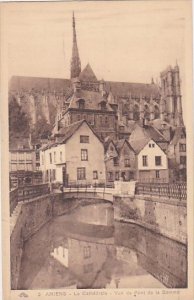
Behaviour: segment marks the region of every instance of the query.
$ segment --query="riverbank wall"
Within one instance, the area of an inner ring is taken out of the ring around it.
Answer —
[[[174,200],[165,198],[153,197],[155,196],[136,195],[132,197],[125,195],[114,195],[114,219],[121,222],[127,222],[136,224],[163,235],[178,242],[185,244],[187,243],[187,208],[186,201]]]

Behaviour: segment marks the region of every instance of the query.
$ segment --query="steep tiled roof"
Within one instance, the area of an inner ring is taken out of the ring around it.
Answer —
[[[69,99],[70,103],[69,108],[78,108],[78,100],[80,99],[84,99],[85,101],[85,109],[98,110],[100,110],[100,103],[104,100],[101,94],[102,93],[92,91],[82,90],[76,95],[75,94]],[[113,110],[109,104],[107,102],[106,109],[107,107],[107,111],[113,111]]]
[[[41,90],[43,89],[52,91],[55,90],[64,90],[68,89],[71,85],[71,81],[69,79],[51,78],[36,77],[20,76],[12,76],[9,83],[9,89],[14,90],[30,90],[34,89]]]
[[[154,98],[159,98],[160,93],[159,90],[158,86],[155,84],[135,83],[126,82],[122,82],[106,81],[106,83],[105,87],[108,92],[111,90],[111,92],[115,98],[116,97],[118,96],[121,97],[130,96],[139,98],[140,96],[141,95],[146,97],[149,98],[152,96]]]
[[[88,63],[84,69],[82,71],[79,76],[79,79],[82,81],[93,81],[91,82],[97,81],[96,75],[94,73],[89,63]]]
[[[121,139],[117,141],[116,146],[118,153],[120,153],[121,149],[122,149],[125,142],[126,142],[130,150],[132,150],[134,153],[135,151],[128,141],[125,139]]]
[[[144,129],[150,138],[154,140],[156,142],[167,142],[166,138],[155,128],[152,126],[144,126]]]
[[[130,144],[134,150],[137,154],[142,150],[151,139],[152,138],[146,138],[144,139],[139,139],[131,141]]]
[[[96,136],[99,140],[102,143],[101,139],[99,137],[93,129],[87,122],[86,120],[81,120],[79,121],[71,124],[71,125],[64,127],[59,130],[59,133],[58,133],[54,136],[57,137],[57,141],[52,141],[41,149],[44,150],[45,150],[50,148],[59,144],[65,144],[72,135],[78,130],[81,125],[85,122],[91,130]]]

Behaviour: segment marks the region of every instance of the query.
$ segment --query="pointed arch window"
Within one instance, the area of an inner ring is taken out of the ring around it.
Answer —
[[[160,113],[159,109],[157,105],[155,105],[154,108],[154,117],[155,119],[159,119],[160,117]]]

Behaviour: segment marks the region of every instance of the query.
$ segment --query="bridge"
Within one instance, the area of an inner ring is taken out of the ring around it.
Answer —
[[[130,196],[130,182],[121,182],[121,187],[119,184],[115,183],[114,187],[99,186],[83,185],[75,184],[71,186],[67,187],[63,187],[62,190],[58,189],[53,189],[51,193],[63,193],[65,198],[90,199],[92,198],[104,200],[111,202],[113,202],[114,195],[121,194]],[[187,186],[185,182],[169,184],[165,183],[140,183],[136,182],[136,185],[132,182],[135,189],[132,188],[132,195],[142,195],[154,197],[163,198],[171,200],[175,199],[183,202],[187,200]],[[11,191],[10,192],[10,215],[11,215],[18,203],[22,201],[28,201],[31,199],[47,194],[51,192],[49,188],[48,184],[39,184],[37,185],[21,186]]]

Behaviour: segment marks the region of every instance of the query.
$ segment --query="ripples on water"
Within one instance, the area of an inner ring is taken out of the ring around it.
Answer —
[[[107,204],[100,204],[79,208],[72,214],[58,217],[46,225],[25,243],[22,261],[19,284],[19,289],[80,288],[139,288],[182,287],[186,287],[186,250],[185,246],[151,232],[137,225],[114,222],[112,205]]]

